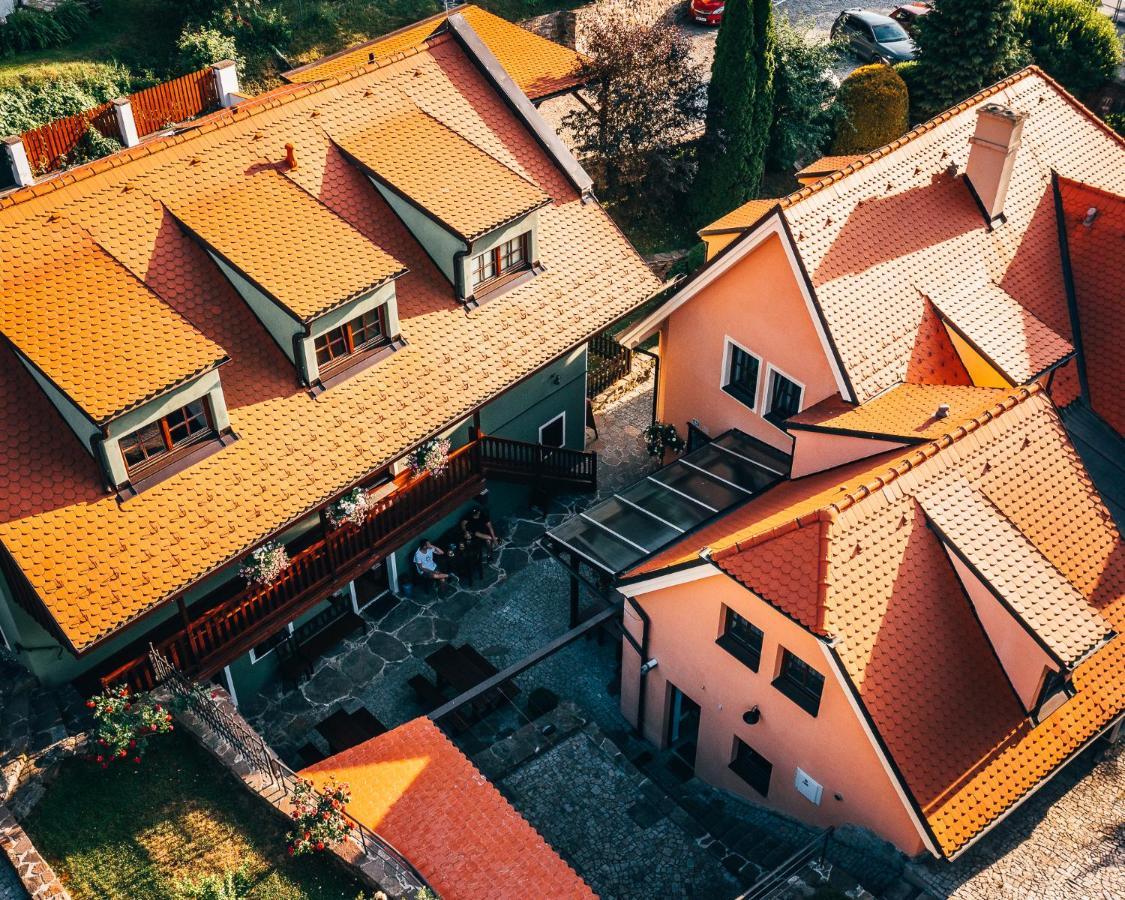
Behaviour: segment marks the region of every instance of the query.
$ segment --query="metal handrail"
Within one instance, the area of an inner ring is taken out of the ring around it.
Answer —
[[[301,777],[275,756],[263,738],[240,718],[233,715],[181,672],[155,648],[150,648],[149,657],[158,685],[166,687],[179,697],[235,750],[240,753],[256,774],[264,777],[285,796],[292,796]],[[430,886],[425,878],[397,848],[362,823],[345,813],[349,828],[349,838],[366,853],[377,856],[403,889],[412,893]]]
[[[829,840],[834,829],[830,827],[819,834],[771,871],[766,873],[745,892],[735,900],[769,900],[783,885],[786,880],[798,871],[815,856],[821,858],[825,857]]]

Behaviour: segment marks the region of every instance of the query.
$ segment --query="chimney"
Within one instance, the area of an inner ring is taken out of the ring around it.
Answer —
[[[289,170],[296,170],[298,166],[294,143],[285,143],[286,159],[286,163]]]
[[[1021,138],[1023,125],[1027,115],[996,103],[988,103],[979,108],[975,133],[971,139],[966,175],[990,225],[1003,220],[1004,204]]]
[[[20,187],[24,187],[34,184],[35,180],[21,136],[9,136],[0,140],[0,147],[4,149],[4,154],[10,167],[15,184]]]
[[[112,102],[115,117],[122,143],[125,147],[133,147],[140,143],[135,121],[129,98],[116,98]]]
[[[236,63],[232,60],[224,60],[214,63],[211,67],[215,81],[220,104],[223,108],[227,108],[235,105],[237,101],[236,96],[239,92],[239,83]]]

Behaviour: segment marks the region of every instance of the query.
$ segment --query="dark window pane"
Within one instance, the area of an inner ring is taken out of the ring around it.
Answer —
[[[736,737],[736,751],[734,760],[730,764],[730,768],[745,781],[756,791],[764,797],[768,796],[769,785],[772,773],[772,765],[767,759]]]
[[[724,390],[744,404],[753,407],[756,401],[756,391],[759,367],[758,360],[747,352],[731,344],[727,375]]]
[[[122,438],[120,443],[127,467],[135,466],[154,456],[164,452],[165,446],[159,422],[146,426],[133,433]]]
[[[775,687],[812,715],[817,715],[824,682],[823,675],[787,650],[784,650],[779,677],[772,683]]]
[[[343,328],[341,327],[332,330],[316,338],[314,343],[318,365],[323,365],[348,354],[347,341]]]
[[[774,370],[771,374],[769,397],[769,408],[766,412],[765,418],[774,423],[778,424],[799,412],[799,408],[801,396],[801,387],[794,382]]]
[[[354,319],[351,323],[353,347],[358,349],[382,338],[383,334],[381,309],[374,309]]]
[[[175,446],[206,430],[208,426],[204,403],[201,399],[192,403],[185,407],[170,414],[167,418],[167,422],[172,445]]]
[[[763,632],[747,620],[729,608],[726,611],[726,616],[724,632],[717,643],[753,670],[757,671],[759,666],[762,646]]]

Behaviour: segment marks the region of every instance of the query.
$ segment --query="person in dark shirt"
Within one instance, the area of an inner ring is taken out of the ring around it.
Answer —
[[[468,530],[478,544],[482,555],[487,554],[487,558],[491,561],[494,551],[500,543],[486,509],[479,505],[475,505],[470,511],[466,521]]]

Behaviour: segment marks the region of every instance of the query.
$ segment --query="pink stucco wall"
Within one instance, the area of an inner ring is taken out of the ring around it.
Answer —
[[[666,588],[636,597],[650,617],[649,655],[659,663],[646,677],[645,738],[662,747],[666,741],[672,683],[702,707],[696,775],[721,788],[819,826],[853,823],[869,828],[911,855],[925,849],[917,831],[816,638],[725,575],[714,576]],[[826,676],[818,715],[813,717],[772,686],[783,646]],[[721,631],[726,604],[765,632],[761,661],[757,674],[714,642]],[[774,764],[768,799],[764,799],[729,769],[736,735]],[[627,643],[623,649],[622,711],[635,725],[639,667],[638,655]],[[819,807],[797,792],[794,782],[797,766],[824,787]],[[639,639],[641,621],[626,604],[625,625]],[[742,722],[743,713],[756,704],[761,709],[761,720],[751,727]]]
[[[1033,710],[1047,668],[1054,670],[1058,668],[1043,649],[1002,605],[988,589],[959,558],[949,552],[949,557],[1012,685],[1027,711]]]
[[[803,408],[837,393],[837,386],[780,240],[775,234],[672,314],[663,324],[660,337],[661,377],[658,418],[682,428],[687,421],[697,418],[713,436],[734,427],[788,452],[793,444],[788,435],[721,390],[726,335],[762,359],[758,381],[759,409],[766,389],[767,362],[804,385]]]
[[[905,443],[807,431],[796,429],[792,432],[795,440],[791,468],[791,477],[796,478],[831,468],[891,450],[906,447]]]

